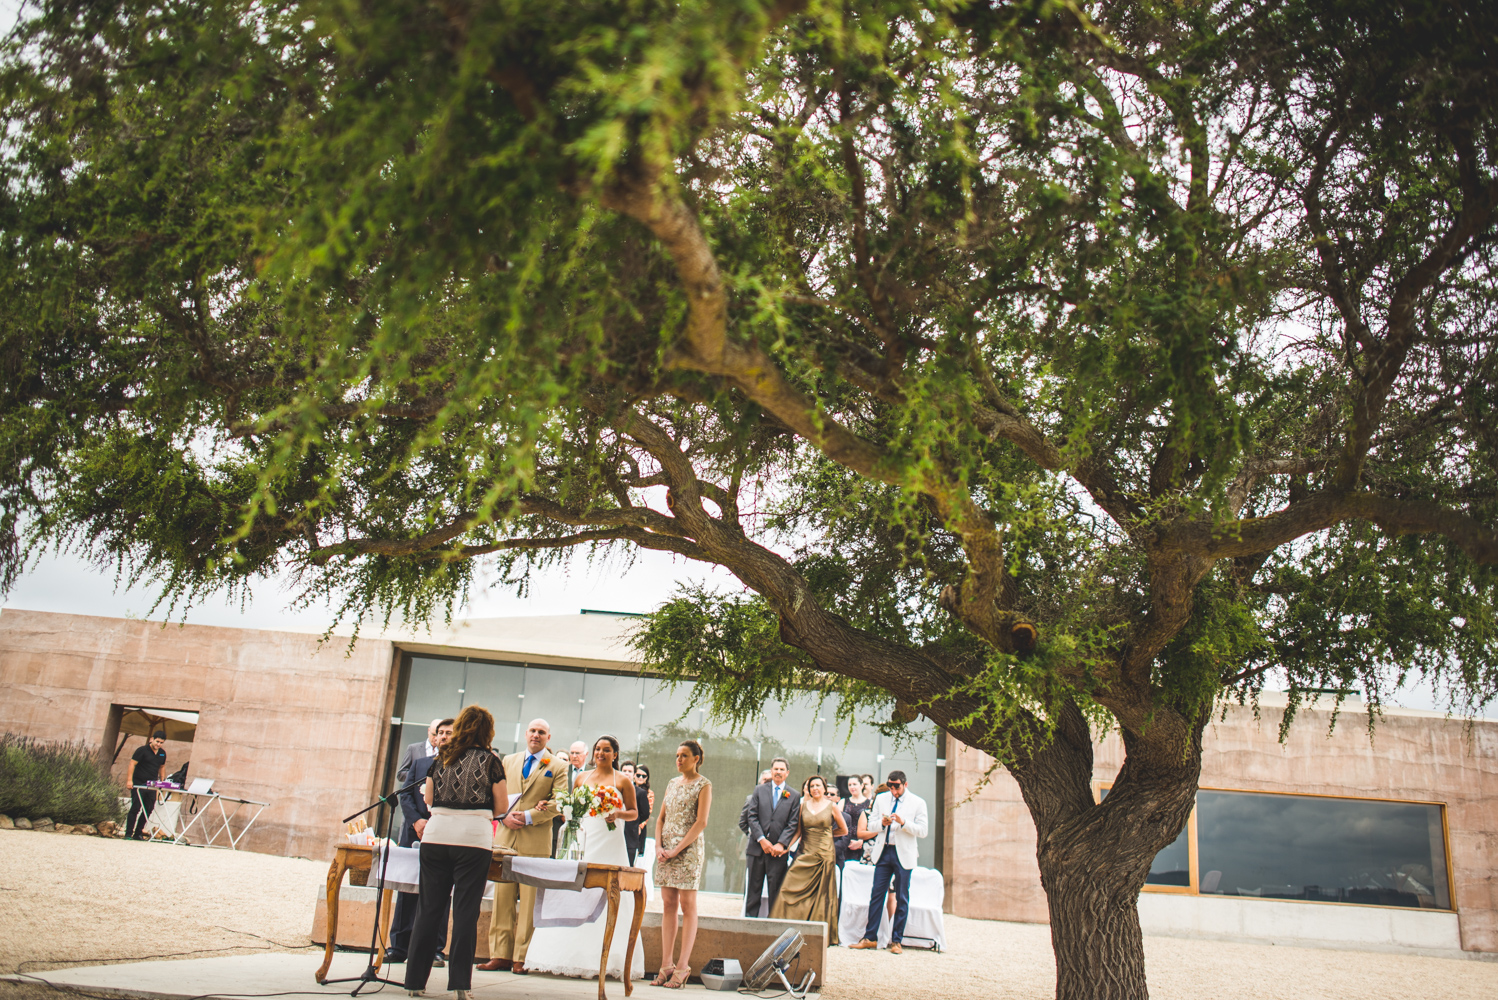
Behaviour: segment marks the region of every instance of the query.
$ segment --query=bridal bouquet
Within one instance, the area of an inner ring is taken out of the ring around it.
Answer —
[[[584,816],[605,816],[624,807],[623,799],[617,788],[610,786],[596,787],[582,783],[558,798],[558,806],[569,831],[575,831]],[[606,821],[609,831],[616,830],[616,822]]]

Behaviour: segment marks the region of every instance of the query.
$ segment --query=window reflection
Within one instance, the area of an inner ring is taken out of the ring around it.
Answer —
[[[395,713],[408,718],[400,745],[424,738],[426,719],[454,715],[463,705],[480,704],[496,716],[495,749],[504,754],[519,750],[524,723],[539,716],[552,724],[552,748],[563,751],[576,739],[589,744],[605,732],[619,738],[625,756],[649,765],[658,807],[667,782],[675,776],[674,753],[682,738],[700,739],[707,755],[703,770],[714,784],[714,805],[705,836],[706,856],[701,888],[711,891],[740,893],[745,888],[744,837],[737,825],[742,804],[773,757],[786,757],[796,786],[811,774],[871,773],[879,781],[894,768],[905,770],[912,790],[926,799],[931,832],[919,842],[919,864],[933,866],[937,842],[936,731],[928,725],[898,743],[870,726],[854,726],[852,733],[835,719],[835,706],[810,695],[765,705],[764,716],[738,733],[708,722],[701,708],[689,708],[693,684],[670,686],[636,675],[413,655],[405,703]]]
[[[1204,791],[1198,792],[1198,838],[1199,890],[1204,894],[1228,895],[1442,909],[1450,909],[1441,814],[1437,805],[1255,793]]]

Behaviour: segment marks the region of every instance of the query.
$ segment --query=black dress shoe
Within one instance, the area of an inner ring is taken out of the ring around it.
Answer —
[[[444,968],[446,963],[445,956],[439,952],[434,958],[432,968]]]
[[[387,951],[384,958],[385,964],[404,964],[407,960],[407,956],[406,952]]]

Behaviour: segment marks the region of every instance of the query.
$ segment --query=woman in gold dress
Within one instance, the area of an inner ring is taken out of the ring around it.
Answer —
[[[800,820],[800,846],[795,860],[787,872],[770,914],[775,919],[822,921],[828,926],[828,945],[837,945],[837,898],[835,837],[847,836],[847,827],[840,811],[827,796],[825,780],[819,775],[813,775],[804,783]]]

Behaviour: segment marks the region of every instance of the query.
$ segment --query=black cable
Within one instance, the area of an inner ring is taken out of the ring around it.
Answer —
[[[215,992],[185,999],[188,1000],[211,1000],[215,998],[266,998],[296,996],[327,996],[326,991],[287,991],[270,993],[231,993]],[[32,980],[63,994],[95,998],[102,1000],[117,1000],[119,993],[107,993],[87,992],[79,988],[56,984],[33,974],[18,972],[14,975],[27,980]]]

